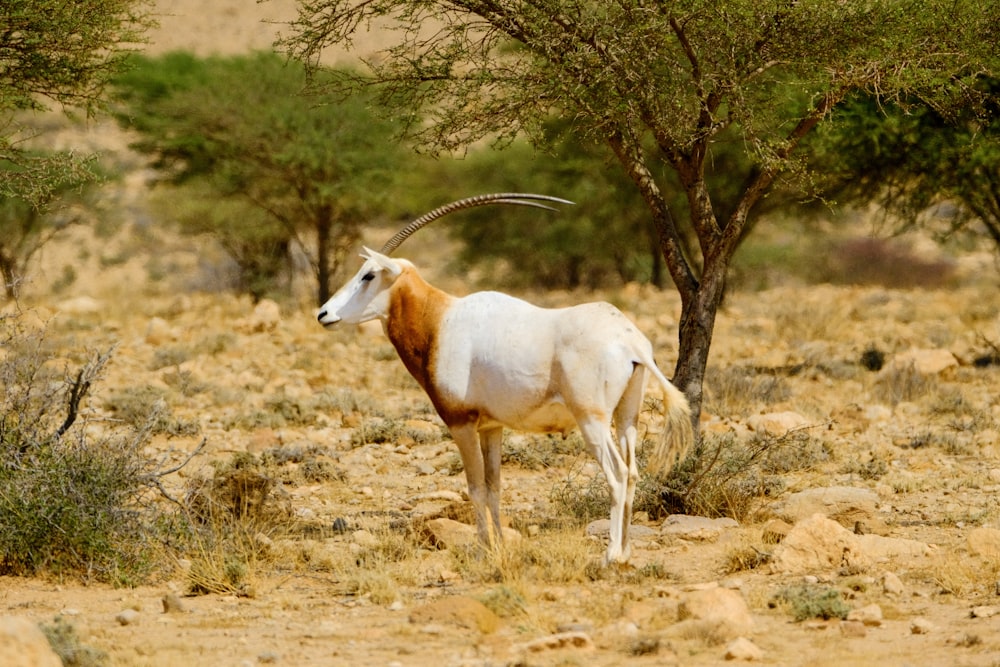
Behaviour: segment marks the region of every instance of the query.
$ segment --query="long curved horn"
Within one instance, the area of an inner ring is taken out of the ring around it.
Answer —
[[[458,200],[434,209],[409,223],[385,243],[380,252],[388,255],[410,236],[417,231],[431,222],[450,213],[464,209],[487,205],[504,204],[529,206],[551,210],[558,210],[538,202],[543,201],[566,204],[574,204],[574,202],[560,198],[544,195],[525,193],[493,193],[479,195]]]

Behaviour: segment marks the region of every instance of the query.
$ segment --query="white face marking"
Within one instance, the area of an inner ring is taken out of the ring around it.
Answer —
[[[388,304],[388,289],[402,270],[398,263],[387,257],[366,249],[366,253],[362,255],[366,259],[360,270],[320,308],[317,318],[324,327],[331,327],[341,322],[354,324],[385,317]]]

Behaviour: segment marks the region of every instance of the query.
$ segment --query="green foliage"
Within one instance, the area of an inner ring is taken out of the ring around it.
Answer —
[[[549,288],[596,287],[632,281],[663,283],[662,264],[652,225],[644,212],[642,200],[620,171],[608,169],[611,153],[600,144],[565,135],[552,152],[539,152],[523,141],[517,141],[502,151],[487,147],[472,150],[462,161],[440,161],[444,175],[432,187],[439,190],[485,192],[529,190],[560,196],[577,204],[552,214],[531,210],[486,208],[469,211],[448,221],[455,235],[464,242],[460,263],[485,265],[493,271],[488,282]],[[451,196],[442,192],[441,200]]]
[[[50,624],[44,624],[40,626],[54,652],[58,655],[65,667],[103,667],[111,664],[109,657],[104,651],[84,644],[80,638],[74,626],[62,616],[56,616]]]
[[[835,618],[845,619],[850,611],[850,607],[844,600],[840,591],[831,587],[802,584],[787,587],[783,589],[769,602],[769,606],[786,608],[796,621],[802,621],[814,618],[820,618],[826,620]]]
[[[0,277],[5,295],[12,300],[19,295],[20,282],[26,273],[27,266],[38,251],[60,231],[73,221],[64,212],[53,207],[39,208],[43,198],[49,205],[57,196],[69,201],[84,186],[96,180],[99,176],[92,159],[82,160],[67,157],[66,170],[59,173],[51,172],[42,177],[24,166],[24,161],[38,161],[39,166],[44,163],[50,168],[64,159],[52,153],[23,152],[18,156],[19,164],[3,158],[0,145]],[[45,188],[44,198],[34,190],[38,188]],[[13,187],[14,179],[20,182],[19,186]],[[9,188],[4,189],[5,180]]]
[[[916,95],[966,106],[974,73],[995,70],[996,30],[1000,7],[967,0],[873,0],[869,2],[788,2],[784,0],[694,0],[682,3],[603,2],[566,0],[554,11],[551,3],[485,3],[474,0],[373,0],[366,2],[312,0],[299,4],[300,12],[282,46],[291,54],[318,67],[324,49],[332,43],[349,43],[357,30],[377,23],[393,25],[394,40],[359,78],[378,87],[385,100],[409,113],[408,133],[429,151],[446,152],[493,142],[505,145],[524,135],[540,145],[548,143],[547,127],[555,115],[578,136],[609,145],[622,172],[640,193],[670,275],[683,299],[676,383],[686,391],[697,416],[715,319],[723,298],[729,265],[766,197],[786,176],[807,177],[801,141],[831,117],[832,109],[856,91],[875,92],[885,99]],[[743,153],[736,170],[720,159],[718,180],[709,177],[716,157]],[[681,193],[683,213],[673,211],[675,193]],[[428,34],[426,23],[431,16],[441,27]],[[634,255],[641,255],[648,242],[643,234]]]
[[[82,109],[89,115],[99,108],[108,79],[122,68],[130,47],[141,41],[143,32],[151,23],[147,0],[104,0],[100,2],[68,3],[61,0],[5,0],[0,7],[0,159],[5,166],[0,172],[0,198],[17,197],[34,207],[44,205],[58,188],[67,183],[88,180],[93,176],[89,159],[68,153],[42,154],[26,152],[20,144],[34,133],[21,123],[22,113],[46,110],[51,102],[60,107]]]
[[[375,116],[370,109],[372,100],[360,89],[349,95],[306,98],[300,94],[306,83],[304,67],[271,54],[201,59],[186,53],[172,53],[159,58],[138,58],[133,69],[117,79],[119,122],[141,133],[134,147],[155,157],[154,164],[176,188],[163,199],[161,213],[179,221],[183,229],[193,234],[211,233],[240,267],[239,288],[259,298],[275,289],[279,278],[288,269],[295,247],[307,252],[315,273],[321,301],[328,295],[330,278],[359,237],[363,222],[384,203],[384,194],[403,166],[393,123]]]
[[[3,323],[5,355],[0,363],[0,574],[32,574],[81,575],[121,584],[140,582],[156,565],[156,552],[148,547],[157,513],[147,505],[149,491],[159,489],[158,465],[145,452],[149,429],[113,429],[98,437],[75,425],[81,403],[111,355],[97,354],[73,377],[54,369],[43,331],[24,328],[17,318],[7,317]]]
[[[948,203],[959,208],[949,214],[953,229],[978,220],[993,240],[1000,244],[1000,207],[996,195],[1000,187],[1000,79],[995,76],[972,76],[968,88],[959,96],[940,98],[911,95],[887,103],[870,94],[859,94],[847,100],[835,113],[832,122],[813,138],[810,146],[816,166],[826,176],[821,183],[828,196],[863,204],[876,203],[908,225],[928,222],[926,212],[937,204]]]

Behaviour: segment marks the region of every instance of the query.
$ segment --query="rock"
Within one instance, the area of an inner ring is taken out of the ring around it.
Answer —
[[[494,633],[501,626],[501,620],[497,615],[479,601],[467,596],[448,596],[423,605],[412,610],[409,619],[411,623],[425,625],[455,625],[478,631],[484,634]]]
[[[861,623],[866,626],[873,627],[877,627],[881,625],[883,617],[881,607],[875,603],[850,611],[847,616],[847,621],[856,621]]]
[[[610,519],[601,519],[590,522],[586,528],[586,535],[606,538],[610,536]],[[632,524],[629,529],[629,539],[649,539],[653,538],[658,534],[655,530],[645,526]]]
[[[761,540],[766,544],[778,544],[788,535],[793,526],[787,522],[780,519],[773,519],[765,523],[762,529]]]
[[[798,522],[779,545],[775,547],[772,557],[771,566],[773,572],[785,574],[803,574],[845,567],[867,566],[867,562],[862,551],[858,536],[847,530],[843,526],[822,514],[816,514],[811,517]]]
[[[134,624],[138,621],[140,616],[139,612],[133,609],[126,609],[116,614],[115,619],[120,625],[125,626]]]
[[[906,590],[900,578],[894,573],[888,572],[883,575],[881,580],[883,591],[884,593],[892,595],[900,595]]]
[[[449,548],[473,545],[479,541],[476,527],[446,518],[435,518],[424,523],[425,530],[432,543],[440,548]],[[520,533],[516,530],[503,526],[502,531],[503,540],[509,542],[515,542],[521,539]]]
[[[958,360],[950,351],[943,349],[923,349],[913,348],[895,356],[879,374],[884,374],[898,371],[902,369],[911,368],[921,375],[937,375],[948,369],[959,365]]]
[[[935,627],[930,621],[922,617],[918,617],[911,620],[910,625],[910,632],[913,634],[928,634],[934,631]]]
[[[717,587],[708,589],[685,592],[681,596],[678,608],[678,625],[697,626],[698,634],[724,640],[749,634],[755,629],[755,621],[741,593],[731,589]],[[680,630],[688,631],[690,627]]]
[[[740,525],[732,518],[711,518],[696,516],[678,515],[674,514],[667,517],[660,528],[660,535],[670,535],[690,540],[707,541],[713,541],[719,538],[723,531],[729,528],[734,528]]]
[[[790,411],[753,415],[747,419],[747,426],[753,431],[774,436],[782,436],[794,430],[810,426],[811,422],[799,413]]]
[[[969,532],[966,539],[970,552],[977,555],[993,560],[1000,560],[1000,530],[988,527],[977,527]]]
[[[994,605],[985,605],[981,606],[976,606],[971,609],[970,616],[972,618],[990,618],[999,614],[1000,614],[1000,606]]]
[[[812,572],[834,570],[842,568],[865,569],[875,562],[895,558],[914,558],[930,554],[930,547],[922,542],[878,535],[856,535],[836,522],[820,514],[814,515],[797,523],[781,543],[775,548],[771,558],[771,571],[785,574],[808,574]]]
[[[771,507],[776,516],[793,524],[814,514],[821,513],[843,525],[853,529],[858,521],[873,521],[877,516],[877,506],[879,498],[876,493],[868,489],[840,486],[807,489],[790,495]]]
[[[62,667],[63,663],[60,657],[56,654],[42,630],[33,622],[26,618],[18,616],[0,616],[0,654],[4,667]]]
[[[727,644],[724,658],[728,660],[754,661],[763,659],[763,651],[750,640],[744,637],[739,637]]]
[[[591,649],[595,646],[589,635],[583,632],[564,632],[550,635],[515,646],[516,652],[522,653],[527,652],[531,653],[566,648]]]
[[[185,611],[185,607],[180,597],[174,593],[169,593],[161,599],[164,613],[182,613]]]

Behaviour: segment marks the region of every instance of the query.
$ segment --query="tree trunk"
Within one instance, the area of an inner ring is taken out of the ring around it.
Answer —
[[[331,250],[332,214],[330,207],[324,206],[318,212],[315,225],[317,240],[317,261],[316,265],[317,283],[317,294],[318,304],[323,304],[331,297],[330,285],[332,276],[330,256]]]

